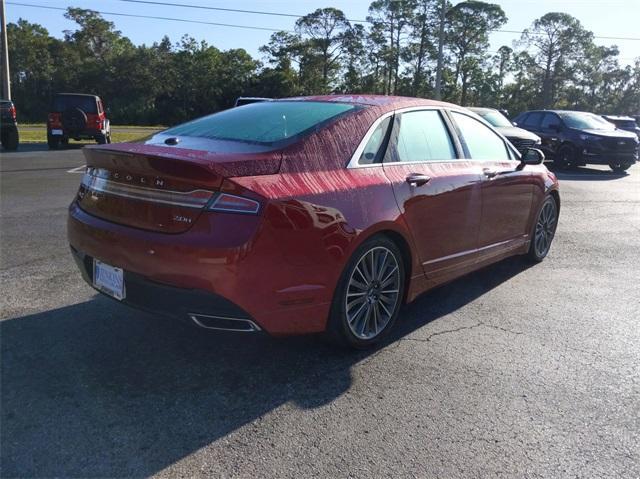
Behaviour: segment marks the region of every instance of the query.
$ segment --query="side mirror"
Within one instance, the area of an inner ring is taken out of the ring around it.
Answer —
[[[545,155],[541,150],[534,148],[527,148],[522,154],[521,158],[521,162],[522,166],[529,165],[538,165],[543,163],[545,159]]]

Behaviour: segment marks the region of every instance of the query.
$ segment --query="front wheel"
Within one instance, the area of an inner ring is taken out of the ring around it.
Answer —
[[[631,163],[611,162],[613,163],[609,163],[609,165],[613,172],[620,173],[624,172],[625,171],[630,168],[632,164]]]
[[[557,151],[554,157],[553,163],[557,168],[562,169],[568,168],[574,164],[575,154],[573,148],[567,145],[564,145]]]
[[[365,241],[353,254],[339,281],[334,295],[328,329],[331,336],[340,343],[353,348],[362,349],[369,347],[380,341],[387,334],[397,319],[403,299],[406,280],[405,275],[405,267],[401,253],[397,245],[387,237],[380,235]]]
[[[535,262],[541,262],[547,255],[550,249],[552,241],[555,235],[558,221],[558,207],[554,198],[549,195],[545,200],[541,208],[536,221],[531,239],[528,255],[531,260]]]

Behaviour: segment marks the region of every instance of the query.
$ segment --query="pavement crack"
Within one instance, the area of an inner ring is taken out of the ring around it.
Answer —
[[[510,329],[485,323],[485,322],[480,321],[470,326],[463,326],[458,328],[436,332],[431,334],[425,338],[402,338],[402,340],[410,341],[423,342],[430,342],[433,337],[468,330],[474,329],[480,327],[485,327],[496,330],[511,334],[518,335],[524,334],[523,332],[510,330]]]

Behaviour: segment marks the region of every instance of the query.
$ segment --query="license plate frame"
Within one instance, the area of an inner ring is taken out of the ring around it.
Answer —
[[[122,301],[126,296],[126,290],[124,278],[124,271],[121,269],[102,262],[94,258],[93,261],[93,286],[97,289],[119,301]]]

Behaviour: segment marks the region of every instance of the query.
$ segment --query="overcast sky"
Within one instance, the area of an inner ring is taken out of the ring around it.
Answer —
[[[521,30],[530,26],[533,20],[550,11],[563,11],[577,17],[585,27],[599,36],[628,37],[640,38],[640,0],[493,0],[501,5],[509,20],[503,30]],[[189,34],[199,40],[203,39],[220,49],[243,48],[256,57],[261,57],[257,49],[268,41],[271,32],[267,31],[186,23],[170,21],[103,15],[136,44],[150,44],[161,39],[166,34],[175,42],[184,34]],[[65,8],[71,6],[94,9],[99,11],[148,15],[287,30],[292,30],[296,18],[201,10],[175,6],[154,6],[128,3],[118,0],[16,0],[16,2]],[[321,7],[331,6],[342,9],[350,19],[365,19],[371,0],[162,0],[171,3],[213,6],[217,7],[280,12],[303,15]],[[53,36],[62,37],[64,29],[74,29],[74,23],[64,19],[62,11],[49,10],[10,4],[14,0],[7,0],[7,20],[14,23],[20,17],[45,26]],[[640,41],[595,39],[598,44],[618,45],[622,63],[631,63],[634,57],[640,57]],[[491,38],[493,52],[503,45],[511,45],[519,34],[494,32]]]

